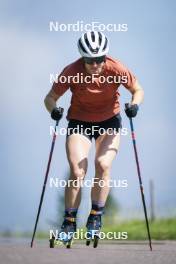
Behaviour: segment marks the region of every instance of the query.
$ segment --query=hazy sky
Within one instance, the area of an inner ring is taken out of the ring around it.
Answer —
[[[61,24],[75,23],[80,20],[87,24],[93,21],[104,23],[128,24],[128,32],[103,32],[110,38],[110,55],[121,60],[138,78],[145,91],[145,100],[134,122],[137,136],[137,143],[147,203],[149,202],[149,180],[153,179],[155,186],[155,200],[158,214],[169,213],[174,214],[176,198],[175,157],[175,135],[176,129],[174,104],[176,95],[175,82],[175,29],[176,25],[174,1],[126,1],[112,0],[107,2],[99,1],[85,1],[66,1],[1,1],[0,6],[0,41],[1,57],[0,61],[1,103],[1,149],[0,156],[1,164],[0,217],[0,230],[6,229],[19,230],[32,229],[33,227],[39,200],[51,143],[51,138],[49,134],[49,126],[54,124],[44,106],[43,100],[51,85],[49,81],[49,73],[59,73],[66,65],[79,58],[76,44],[81,32],[49,32],[49,21],[57,21]],[[113,193],[120,204],[124,215],[135,210],[142,212],[142,208],[130,134],[122,139],[119,153],[113,164],[112,175],[113,179],[127,179],[130,186],[126,189],[112,189]],[[50,173],[50,177],[58,177],[62,179],[67,172],[68,168],[65,152],[65,136],[57,138],[55,150]],[[48,188],[46,194],[39,224],[39,228],[45,227],[47,222],[56,218],[56,197],[64,190]],[[65,108],[65,113],[60,125],[66,127],[67,123],[65,116],[70,103],[71,93],[67,91],[61,99],[59,105]],[[130,100],[130,94],[121,86],[121,98],[122,110],[124,103]],[[90,155],[89,169],[87,177],[92,177],[94,173],[93,168],[94,147]],[[79,215],[88,214],[82,208],[91,202],[86,198]],[[128,120],[122,111],[123,125],[129,129]],[[84,196],[88,196],[88,191],[84,190]]]

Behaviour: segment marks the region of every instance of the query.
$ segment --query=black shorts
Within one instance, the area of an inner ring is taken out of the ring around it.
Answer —
[[[122,127],[121,121],[122,121],[121,115],[119,114],[116,115],[106,120],[99,122],[90,122],[82,121],[74,119],[70,119],[68,124],[67,131],[67,137],[72,134],[81,134],[85,136],[91,141],[93,137],[96,140],[99,136],[105,134],[103,133],[107,133],[111,135],[113,134],[117,134]]]

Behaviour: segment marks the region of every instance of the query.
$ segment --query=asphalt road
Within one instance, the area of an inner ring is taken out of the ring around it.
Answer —
[[[31,249],[28,244],[20,244],[22,243],[15,244],[1,243],[0,248],[0,264],[54,264],[59,263],[80,264],[78,263],[89,264],[93,263],[100,264],[107,264],[111,263],[120,264],[164,264],[172,264],[176,263],[176,242],[167,241],[165,242],[155,242],[153,245],[153,252],[149,251],[148,245],[141,242],[142,243],[137,242],[120,244],[111,244],[99,243],[99,247],[95,249],[91,246],[87,247],[82,244],[74,244],[71,249],[67,249],[62,246],[52,249],[50,249],[46,243],[40,243],[36,242],[35,246]]]

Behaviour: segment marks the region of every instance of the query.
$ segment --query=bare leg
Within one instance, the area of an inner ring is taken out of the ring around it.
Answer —
[[[79,134],[73,134],[67,137],[66,144],[67,157],[69,162],[70,168],[70,179],[69,177],[70,182],[76,180],[80,181],[83,180],[87,171],[88,161],[88,156],[91,145],[91,141],[84,136]],[[81,188],[79,187],[74,187],[71,183],[69,187],[68,183],[65,189],[65,208],[78,208],[80,203],[81,195]]]
[[[119,133],[116,135],[111,135],[105,134],[98,137],[96,141],[96,146],[95,167],[95,174],[96,182],[98,182],[101,180],[103,180],[104,187],[100,187],[98,183],[95,183],[92,189],[91,195],[92,201],[100,202],[105,204],[109,191],[108,181],[110,180],[110,171],[113,159],[114,159],[118,150],[120,141],[120,135]]]

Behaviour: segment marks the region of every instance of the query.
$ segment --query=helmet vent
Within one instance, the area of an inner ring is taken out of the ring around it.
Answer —
[[[93,42],[95,42],[95,36],[94,32],[91,32],[91,37]]]
[[[105,50],[107,46],[107,41],[108,43],[107,39],[108,38],[106,38],[104,46],[103,51]]]
[[[83,45],[82,44],[81,40],[79,40],[79,45],[80,47],[83,51],[84,52],[86,53],[86,51]]]

